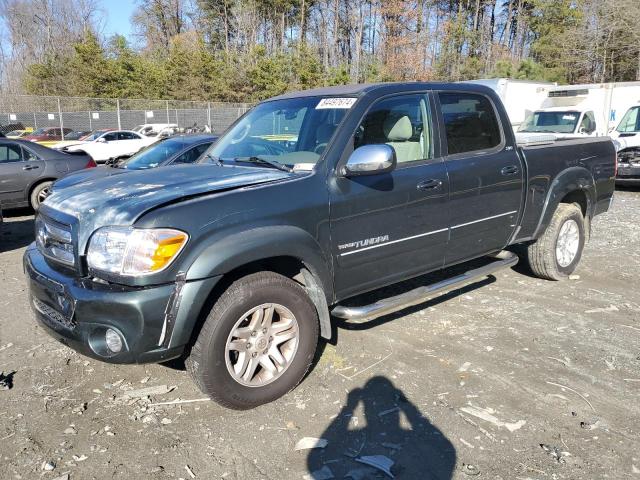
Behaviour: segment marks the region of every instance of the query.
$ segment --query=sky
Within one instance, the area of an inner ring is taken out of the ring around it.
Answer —
[[[129,0],[101,0],[102,7],[106,14],[104,21],[105,25],[104,29],[104,33],[106,36],[110,36],[114,34],[122,34],[132,41],[131,36],[132,32],[131,27],[130,18],[136,6],[136,2]]]

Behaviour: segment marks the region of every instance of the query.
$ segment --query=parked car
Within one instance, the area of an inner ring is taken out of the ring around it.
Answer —
[[[25,137],[26,136],[30,134],[34,131],[34,129],[30,127],[28,127],[24,129],[18,129],[10,131],[5,134],[6,138],[12,138],[12,139]]]
[[[135,132],[126,130],[117,130],[102,132],[98,131],[83,140],[72,145],[65,145],[61,148],[67,152],[84,152],[89,155],[98,163],[104,163],[113,159],[120,159],[128,157],[136,153],[145,147],[157,141],[157,138],[150,137],[146,137]]]
[[[64,147],[68,147],[73,145],[77,145],[93,141],[101,137],[106,133],[114,131],[114,129],[101,129],[85,132],[72,132],[65,136],[65,140],[53,143],[47,146],[56,149],[64,149]]]
[[[616,183],[623,185],[640,185],[640,105],[635,105],[625,113],[616,129],[612,133],[613,141],[617,151],[619,164],[616,179]]]
[[[24,259],[35,316],[49,333],[85,355],[111,363],[162,362],[185,354],[187,368],[201,390],[228,408],[246,409],[277,399],[300,383],[314,358],[319,337],[331,338],[331,315],[359,323],[411,306],[515,264],[519,257],[503,249],[520,244],[534,274],[544,279],[565,280],[578,265],[593,217],[608,210],[614,190],[615,150],[609,138],[578,139],[517,145],[505,110],[495,92],[481,85],[413,82],[342,86],[286,94],[260,103],[231,127],[205,154],[210,163],[151,169],[82,183],[52,193],[36,218],[37,241],[26,250]],[[366,305],[354,296],[433,271],[472,260],[462,274]],[[282,145],[259,137],[294,132],[298,141]]]
[[[137,126],[132,130],[142,135],[149,136],[157,136],[159,132],[165,129],[177,129],[179,125],[172,123],[150,123]]]
[[[2,138],[0,142],[0,200],[5,208],[18,207],[30,205],[34,210],[38,209],[41,203],[48,194],[49,189],[53,182],[70,172],[96,166],[95,162],[87,155],[72,155],[57,151],[26,140]]]
[[[68,175],[54,183],[50,190],[51,193],[60,189],[69,187],[83,182],[134,171],[165,166],[195,163],[203,154],[206,150],[217,138],[217,136],[198,134],[196,135],[179,135],[151,145],[128,159],[99,167],[94,169],[79,171]]]
[[[48,127],[44,127],[38,129],[27,135],[21,138],[33,142],[37,142],[43,145],[52,144],[58,141],[63,140],[63,134],[66,135],[72,132],[73,130],[69,128]]]

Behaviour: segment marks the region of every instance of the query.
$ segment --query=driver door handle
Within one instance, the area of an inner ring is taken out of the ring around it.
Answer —
[[[421,182],[417,184],[417,188],[418,190],[427,191],[439,189],[442,185],[442,181],[438,179],[429,179]]]
[[[26,171],[36,169],[40,167],[37,165],[27,165],[22,167],[22,169]]]
[[[505,176],[509,176],[517,174],[519,170],[517,166],[507,166],[503,168],[500,170],[501,174]]]

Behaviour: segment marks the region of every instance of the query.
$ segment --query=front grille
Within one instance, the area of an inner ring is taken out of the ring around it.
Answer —
[[[46,321],[56,323],[61,325],[69,329],[75,328],[75,324],[72,319],[67,318],[61,313],[51,307],[45,303],[34,297],[33,298],[33,303],[34,307],[38,312],[44,316]]]
[[[39,250],[46,257],[67,266],[73,267],[75,264],[75,252],[71,228],[70,226],[52,220],[39,214],[35,221],[36,233],[36,243]]]

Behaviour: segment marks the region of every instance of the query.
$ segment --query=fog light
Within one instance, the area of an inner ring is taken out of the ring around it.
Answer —
[[[118,353],[122,350],[123,346],[123,342],[121,337],[114,329],[108,328],[105,333],[105,342],[109,350],[114,353]]]

